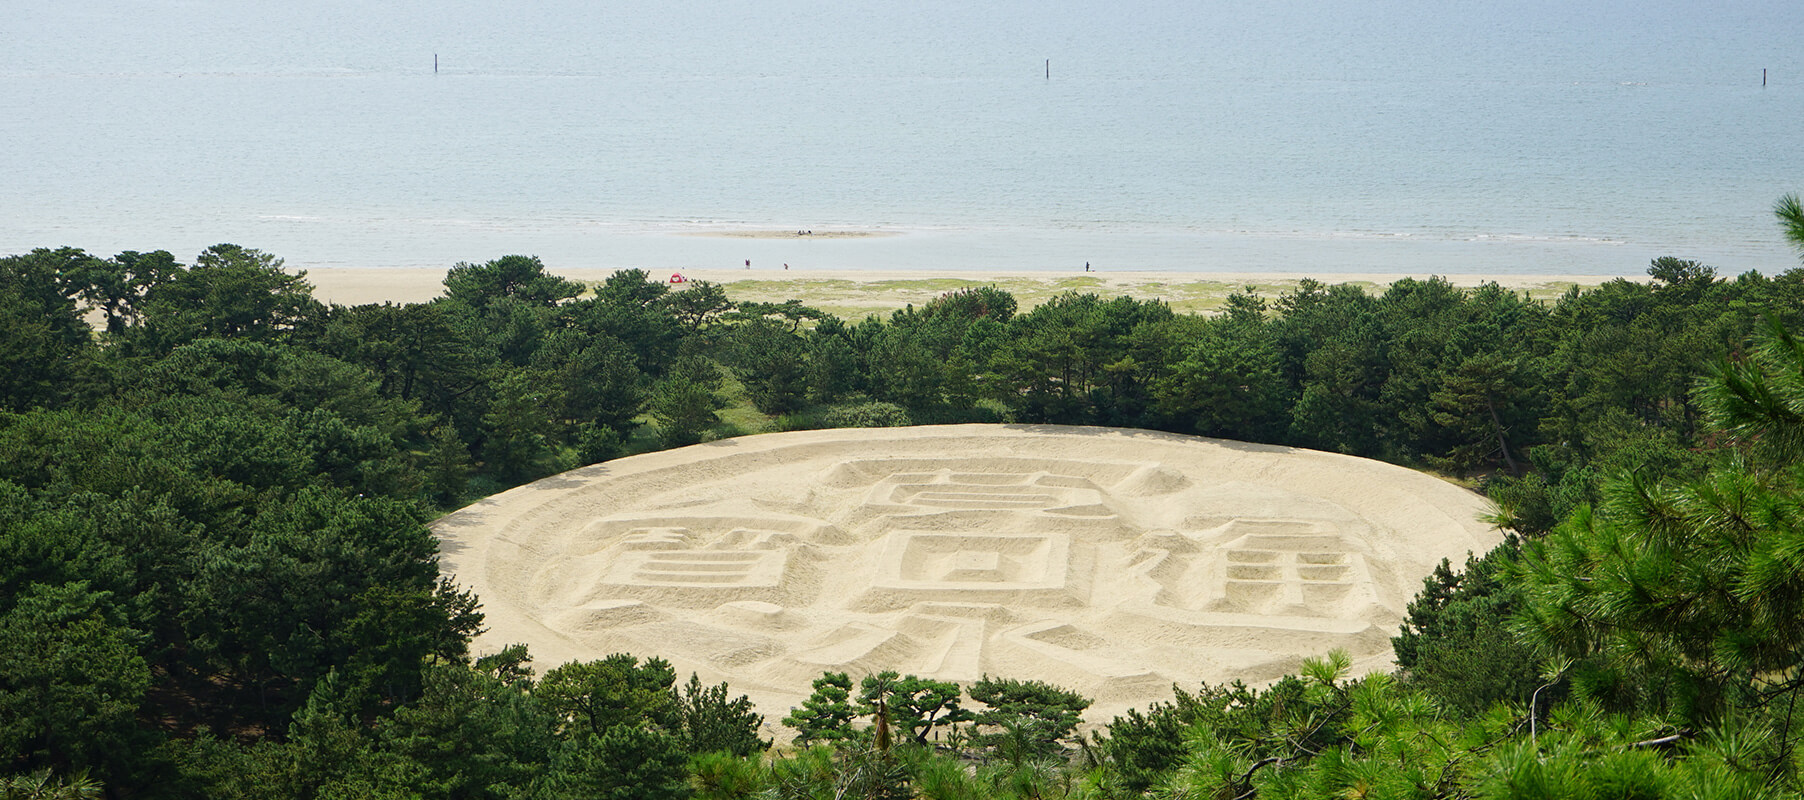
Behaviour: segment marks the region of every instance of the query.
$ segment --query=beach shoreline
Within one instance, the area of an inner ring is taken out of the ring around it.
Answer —
[[[679,273],[685,282],[668,284],[675,289],[702,280],[722,285],[735,301],[778,302],[794,299],[845,318],[859,318],[925,303],[942,294],[967,287],[994,286],[1014,294],[1023,311],[1062,293],[1073,292],[1164,301],[1180,312],[1208,313],[1220,307],[1230,294],[1247,291],[1270,300],[1295,289],[1304,279],[1314,279],[1325,285],[1352,284],[1375,293],[1404,278],[1426,279],[1432,276],[1389,273],[1186,272],[1150,270],[1067,271],[855,270],[787,270],[763,268],[749,269],[704,269],[647,271],[651,278],[667,282]],[[444,269],[428,268],[367,268],[319,267],[305,272],[317,298],[324,303],[344,305],[427,302],[443,294]],[[1458,287],[1474,287],[1489,283],[1539,299],[1554,299],[1571,289],[1595,287],[1622,276],[1582,275],[1505,275],[1449,274],[1437,276]],[[593,286],[619,271],[606,268],[556,268],[550,273]]]

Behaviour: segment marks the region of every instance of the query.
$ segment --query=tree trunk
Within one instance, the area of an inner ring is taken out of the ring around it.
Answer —
[[[1502,454],[1506,463],[1506,467],[1511,475],[1519,474],[1515,463],[1511,455],[1505,436],[1505,429],[1491,399],[1486,395],[1485,403],[1492,419]]]

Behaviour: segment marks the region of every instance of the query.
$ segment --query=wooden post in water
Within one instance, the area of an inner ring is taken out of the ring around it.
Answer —
[[[1046,59],[1045,66],[1045,76],[1049,81],[1050,75],[1050,59]]]
[[[1764,89],[1767,84],[1767,69],[1763,67],[1762,74],[1762,85]]]
[[[438,57],[436,53],[434,55],[434,73],[437,74],[438,72]]]

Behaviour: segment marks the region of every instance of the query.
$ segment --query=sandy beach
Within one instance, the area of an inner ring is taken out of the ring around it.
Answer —
[[[721,283],[734,300],[772,302],[796,299],[848,319],[885,313],[910,305],[921,305],[944,293],[966,287],[995,285],[1014,294],[1023,311],[1059,294],[1071,291],[1162,300],[1181,312],[1209,313],[1219,308],[1230,294],[1250,288],[1255,294],[1274,299],[1311,277],[1325,284],[1351,283],[1376,293],[1403,277],[1429,277],[1379,273],[1267,273],[1140,271],[1055,272],[1051,271],[986,272],[922,269],[900,270],[789,270],[756,264],[750,269],[682,269],[683,278]],[[343,305],[426,302],[442,294],[445,270],[418,268],[315,268],[306,273],[320,301]],[[1457,286],[1477,286],[1491,281],[1542,300],[1556,298],[1573,287],[1595,287],[1617,277],[1590,275],[1494,275],[1456,274],[1441,276]],[[616,271],[611,269],[553,268],[552,273],[589,284],[600,283]],[[673,273],[658,271],[651,276],[668,281]]]

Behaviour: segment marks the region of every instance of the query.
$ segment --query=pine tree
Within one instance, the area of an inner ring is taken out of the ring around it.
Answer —
[[[1734,724],[1761,729],[1762,743],[1754,759],[1775,777],[1796,777],[1794,749],[1804,736],[1791,710],[1804,699],[1804,518],[1804,424],[1804,345],[1773,323],[1747,356],[1724,362],[1695,392],[1710,424],[1730,445],[1719,465],[1692,481],[1656,484],[1630,474],[1607,484],[1600,507],[1583,509],[1548,537],[1527,547],[1520,572],[1527,600],[1520,629],[1547,649],[1578,661],[1575,682],[1580,693],[1619,708],[1674,714],[1693,732]]]
[[[850,677],[845,673],[828,672],[813,681],[813,692],[800,708],[792,708],[791,714],[782,719],[782,723],[798,731],[796,742],[800,747],[820,742],[836,742],[853,737],[852,721],[856,713],[849,699],[852,685]]]

